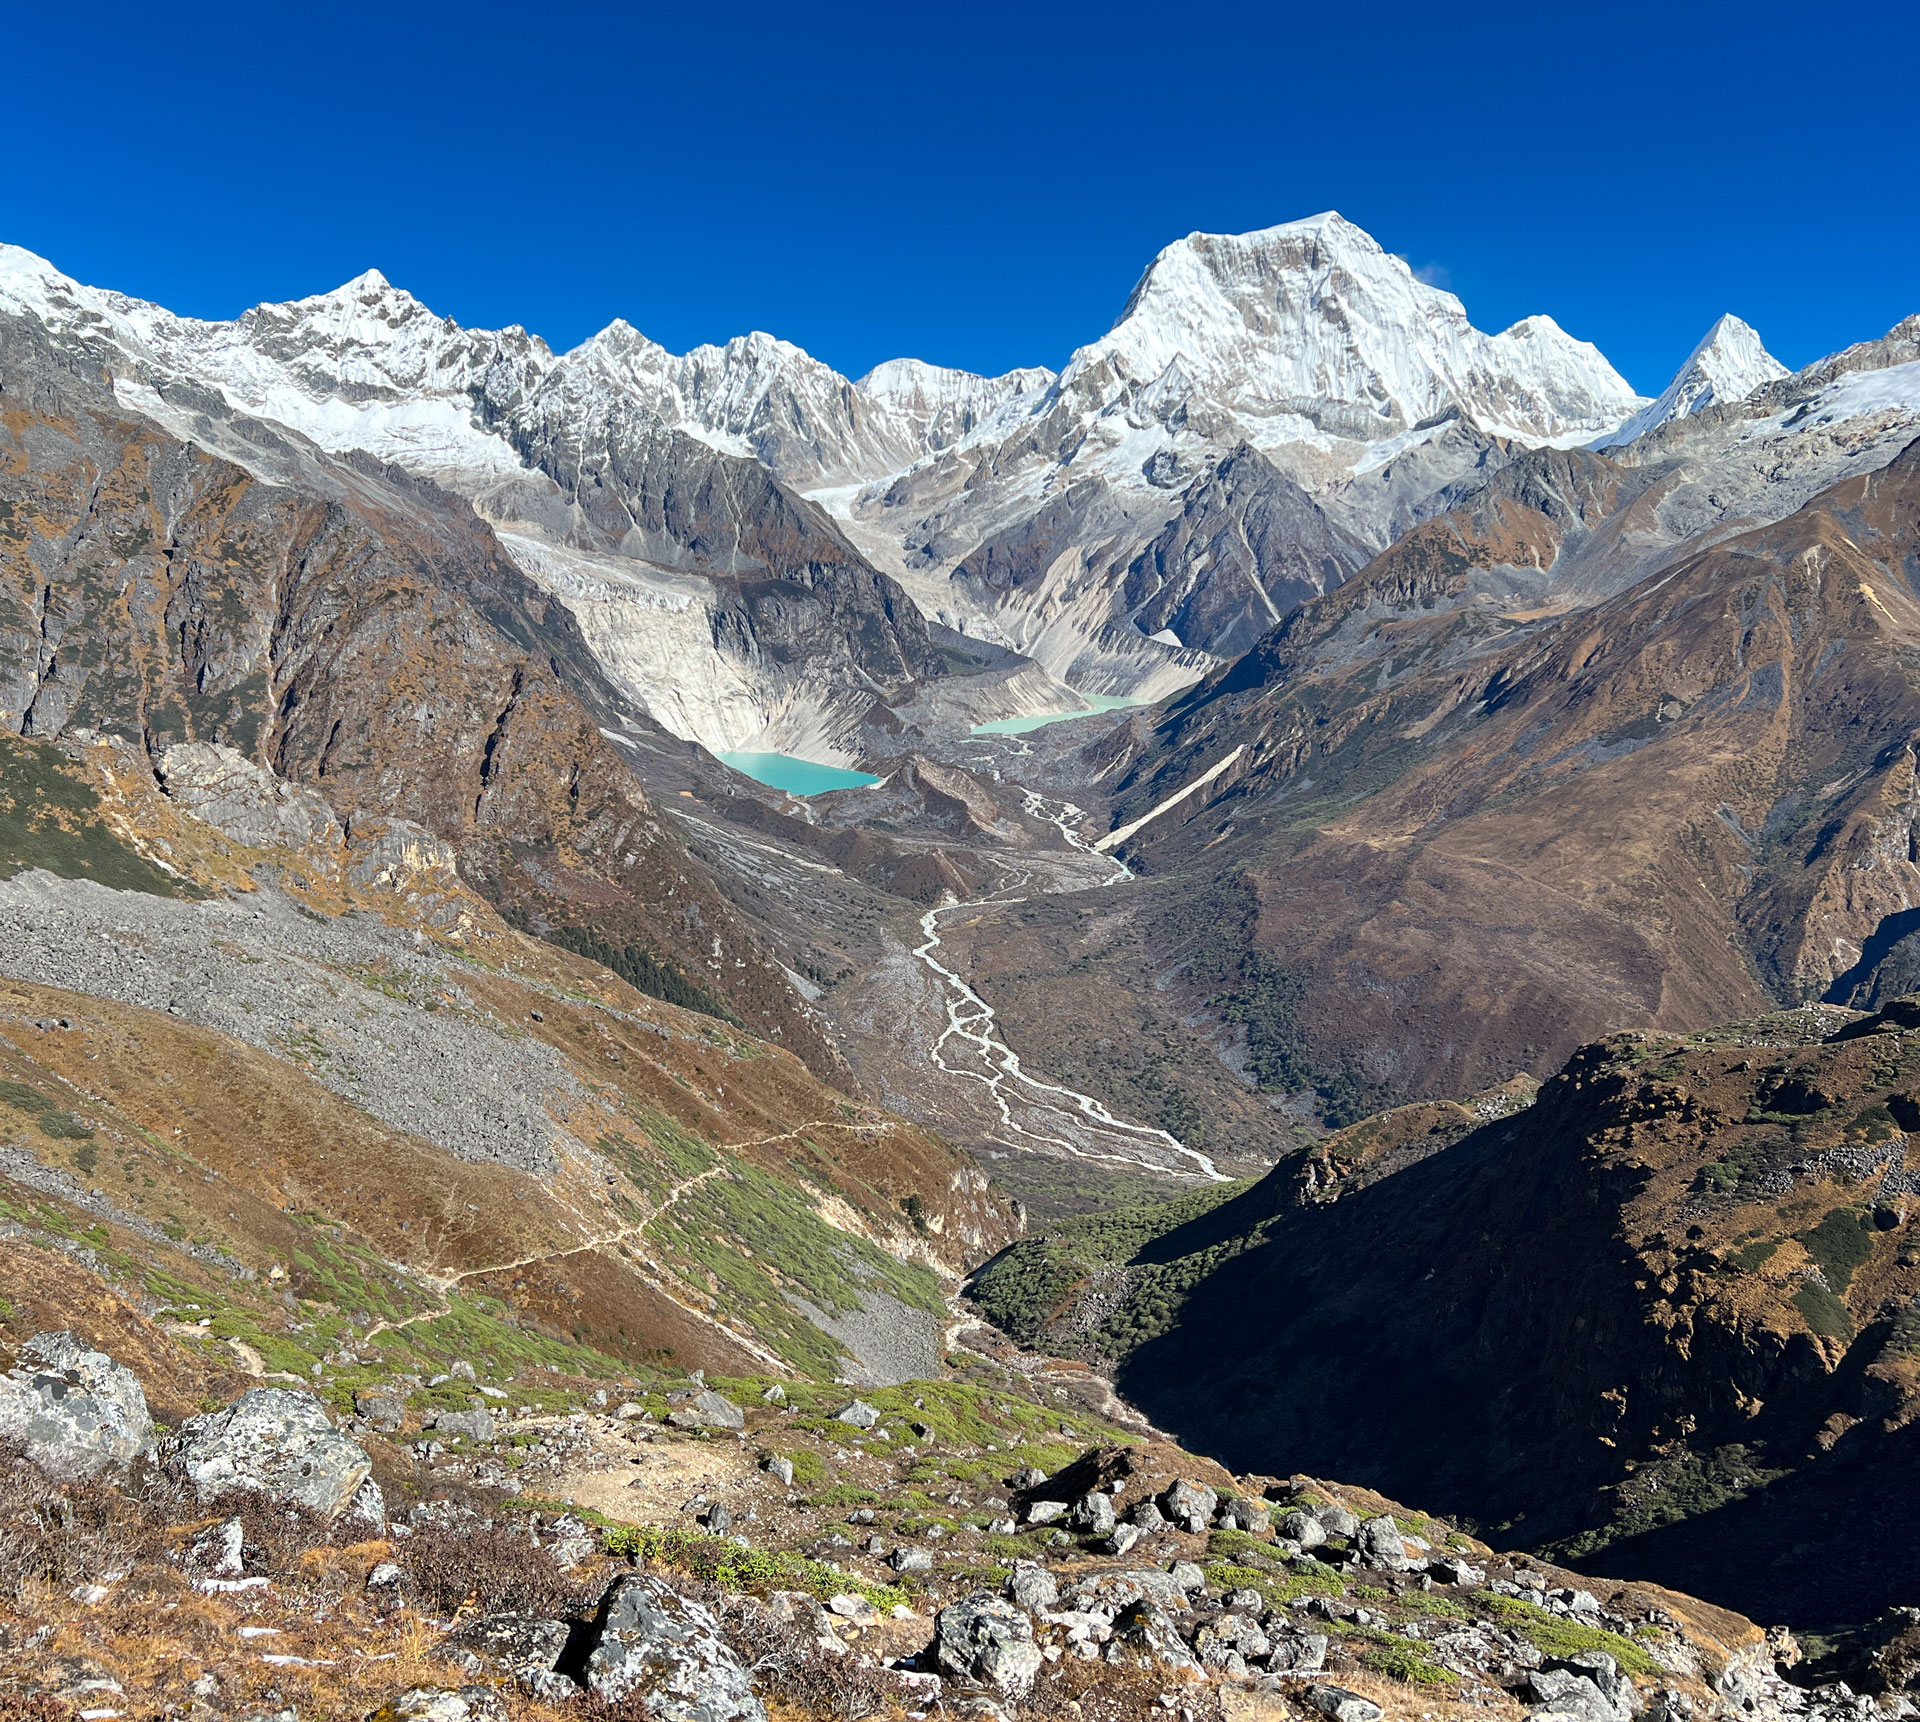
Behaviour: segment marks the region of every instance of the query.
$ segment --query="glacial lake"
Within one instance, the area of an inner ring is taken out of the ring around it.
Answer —
[[[1092,711],[1067,711],[1033,714],[995,721],[974,727],[970,732],[974,735],[1020,735],[1057,722],[1088,716],[1102,712],[1152,703],[1121,696],[1089,695],[1083,697],[1089,702]]]
[[[874,775],[778,753],[750,752],[721,752],[716,755],[723,763],[759,782],[797,796],[809,796],[833,790],[871,785],[881,780]]]

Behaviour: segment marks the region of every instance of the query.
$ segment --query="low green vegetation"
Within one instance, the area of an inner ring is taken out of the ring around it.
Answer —
[[[37,867],[66,878],[89,879],[109,888],[166,896],[196,896],[200,893],[163,872],[136,852],[100,818],[98,795],[52,745],[0,734],[0,878],[10,878],[27,867]]]
[[[1494,1620],[1519,1632],[1545,1655],[1564,1658],[1596,1650],[1611,1655],[1622,1670],[1630,1674],[1655,1674],[1660,1668],[1645,1648],[1620,1634],[1568,1620],[1536,1605],[1487,1590],[1475,1592],[1475,1599]]]
[[[587,929],[562,925],[546,933],[549,941],[615,973],[639,991],[673,1005],[716,1018],[738,1029],[743,1026],[735,1013],[720,998],[672,964],[640,945],[613,945]]]
[[[724,1538],[684,1530],[646,1526],[626,1526],[609,1531],[606,1541],[610,1553],[667,1567],[727,1590],[763,1594],[776,1590],[798,1590],[823,1599],[845,1592],[861,1595],[880,1609],[888,1609],[906,1602],[906,1592],[896,1586],[872,1583],[796,1553],[753,1549]]]

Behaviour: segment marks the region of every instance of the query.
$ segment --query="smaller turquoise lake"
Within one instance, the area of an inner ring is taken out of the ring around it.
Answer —
[[[726,765],[759,782],[797,796],[809,796],[833,790],[870,785],[880,781],[877,776],[778,753],[742,752],[722,752],[715,755]]]
[[[1095,713],[1143,705],[1151,703],[1121,696],[1087,695],[1092,711],[1068,711],[1034,714],[1000,720],[973,727],[972,735],[1020,735],[1057,722],[1088,716]]]

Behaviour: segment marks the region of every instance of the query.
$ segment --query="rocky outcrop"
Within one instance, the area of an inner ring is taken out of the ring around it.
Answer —
[[[587,1661],[587,1684],[598,1697],[611,1704],[636,1700],[663,1722],[765,1722],[765,1707],[752,1691],[750,1675],[724,1639],[713,1613],[653,1577],[635,1576],[618,1580],[603,1599],[598,1625],[598,1640]]]
[[[35,1464],[55,1478],[84,1477],[130,1462],[150,1447],[155,1429],[140,1382],[132,1372],[67,1331],[36,1333],[21,1346],[14,1366],[0,1380],[0,1438],[18,1441]]]
[[[377,1524],[384,1520],[377,1489],[368,1490],[371,1462],[365,1450],[335,1429],[318,1400],[308,1393],[282,1388],[254,1388],[229,1407],[188,1420],[159,1445],[160,1465],[190,1486],[202,1501],[212,1501],[233,1490],[261,1493],[271,1500],[292,1503],[332,1519],[348,1510]]]

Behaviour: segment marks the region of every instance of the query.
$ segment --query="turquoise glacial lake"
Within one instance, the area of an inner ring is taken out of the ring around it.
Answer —
[[[1057,722],[1088,716],[1094,713],[1143,705],[1152,703],[1121,696],[1085,695],[1092,711],[1080,710],[1033,714],[996,721],[973,727],[972,735],[1020,735]]]
[[[779,753],[741,752],[722,752],[715,756],[732,768],[764,784],[797,796],[809,796],[833,790],[870,785],[880,781],[875,775],[820,763]]]

